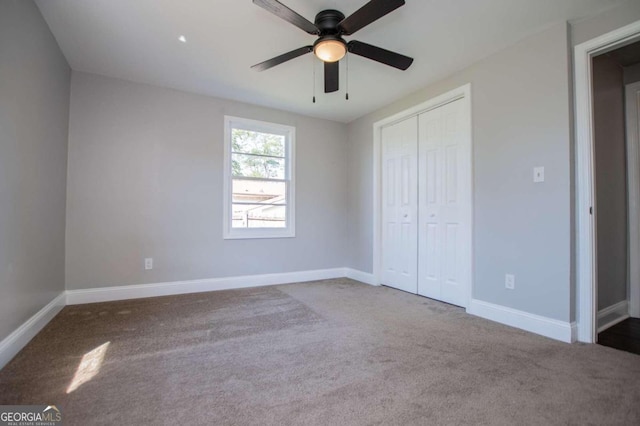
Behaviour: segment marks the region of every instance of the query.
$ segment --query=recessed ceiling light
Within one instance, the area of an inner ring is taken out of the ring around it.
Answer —
[[[182,43],[186,43],[186,41],[187,41],[185,36],[184,35],[180,35],[178,38],[178,40],[182,42]]]

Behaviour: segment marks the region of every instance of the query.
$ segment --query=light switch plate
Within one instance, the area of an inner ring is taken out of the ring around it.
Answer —
[[[544,167],[534,167],[533,172],[533,181],[536,183],[544,182],[545,178],[544,173]]]

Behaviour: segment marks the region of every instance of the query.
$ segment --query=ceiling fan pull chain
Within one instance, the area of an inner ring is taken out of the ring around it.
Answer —
[[[346,57],[346,95],[345,97],[348,102],[349,98],[349,55],[347,52]]]
[[[313,102],[315,105],[316,101],[316,97],[315,95],[316,89],[316,64],[315,57],[312,56],[311,59],[312,57],[313,76]]]

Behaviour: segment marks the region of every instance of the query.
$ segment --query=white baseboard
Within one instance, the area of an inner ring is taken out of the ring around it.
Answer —
[[[345,268],[330,269],[257,275],[171,282],[135,285],[131,285],[75,290],[67,290],[67,304],[70,305],[132,299],[223,290],[235,289],[311,281],[345,277]]]
[[[597,332],[599,333],[625,320],[630,317],[629,312],[629,303],[625,300],[598,311],[597,318],[597,325],[598,329]]]
[[[54,299],[4,339],[0,343],[0,369],[4,367],[39,331],[46,326],[65,305],[65,293],[63,292]]]
[[[363,272],[355,269],[349,268],[344,268],[344,276],[351,279],[364,283],[375,286],[379,286],[378,282],[377,284],[373,274]]]
[[[482,301],[476,299],[472,299],[467,312],[474,315],[527,331],[538,334],[557,340],[569,343],[575,342],[577,335],[577,328],[576,323],[565,322],[541,316],[494,304]]]

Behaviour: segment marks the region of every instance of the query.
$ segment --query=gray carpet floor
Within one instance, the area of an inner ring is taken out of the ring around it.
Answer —
[[[565,344],[467,315],[462,309],[384,287],[372,287],[344,279],[67,307],[0,372],[0,404],[55,404],[61,408],[66,425],[206,424],[227,425],[352,425],[471,424],[475,425],[640,424],[640,356],[597,345]]]

